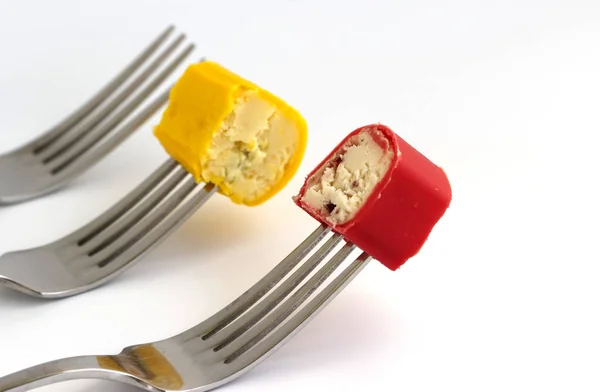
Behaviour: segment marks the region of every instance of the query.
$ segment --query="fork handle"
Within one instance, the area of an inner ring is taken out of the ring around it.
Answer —
[[[98,360],[96,356],[82,356],[78,357],[65,358],[41,364],[16,372],[0,378],[0,392],[21,392],[64,381],[78,379],[84,379],[88,378],[114,380],[118,377],[122,377],[123,374],[100,367]]]

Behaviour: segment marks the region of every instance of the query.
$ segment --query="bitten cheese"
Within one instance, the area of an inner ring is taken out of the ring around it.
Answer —
[[[218,186],[219,192],[229,197],[233,202],[251,206],[263,203],[281,190],[295,174],[304,155],[307,139],[307,126],[303,117],[293,108],[281,99],[253,83],[228,70],[215,62],[203,61],[188,67],[171,91],[169,103],[160,122],[154,129],[154,134],[168,154],[190,172],[198,182],[209,182]]]
[[[342,225],[352,219],[366,202],[376,186],[388,171],[394,155],[391,150],[377,143],[372,135],[366,131],[348,139],[342,152],[329,161],[328,165],[322,166],[317,175],[311,176],[311,180],[308,184],[301,199],[304,203],[320,213],[322,217],[332,225]]]
[[[347,135],[334,149],[307,177],[300,191],[293,199],[295,203],[317,220],[328,225],[335,231],[392,270],[396,270],[410,258],[416,255],[424,244],[434,227],[448,208],[452,198],[452,190],[445,172],[420,153],[386,126],[379,124],[374,124],[359,128]]]

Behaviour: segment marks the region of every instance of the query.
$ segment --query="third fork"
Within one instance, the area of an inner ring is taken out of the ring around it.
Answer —
[[[326,226],[320,226],[302,243],[260,281],[225,308],[197,326],[171,338],[156,342],[127,347],[119,355],[85,356],[62,359],[32,367],[0,378],[0,392],[24,392],[38,387],[68,380],[89,378],[110,380],[129,384],[151,392],[173,392],[177,391],[198,392],[211,390],[235,379],[252,369],[283,345],[318,314],[370,261],[371,257],[363,251],[353,261],[346,263],[357,247],[347,241],[330,257],[343,238],[337,233],[326,239],[331,230]],[[322,241],[326,242],[309,256],[310,252]],[[323,289],[319,288],[329,281]]]

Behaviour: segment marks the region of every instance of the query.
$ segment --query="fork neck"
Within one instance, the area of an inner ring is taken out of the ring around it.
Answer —
[[[16,372],[0,378],[0,392],[22,392],[48,385],[76,379],[100,379],[124,382],[135,386],[139,386],[138,381],[125,373],[101,366],[102,358],[108,357],[86,356],[81,356],[61,359],[41,364]],[[149,391],[159,391],[151,389]],[[143,387],[148,390],[147,386]]]

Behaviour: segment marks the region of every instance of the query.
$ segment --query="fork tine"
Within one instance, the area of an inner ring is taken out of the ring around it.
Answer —
[[[71,114],[40,137],[22,148],[27,149],[31,149],[36,153],[41,152],[55,141],[59,137],[91,112],[109,96],[143,64],[162,44],[174,30],[174,26],[168,26],[165,30],[140,53],[118,74],[85,103]]]
[[[255,345],[246,347],[244,351],[240,350],[226,359],[225,363],[230,364],[235,367],[235,372],[239,372],[243,370],[248,370],[252,367],[257,365],[282,346],[297,333],[308,323],[342,291],[366,266],[372,258],[364,251],[312,300],[296,314],[278,329],[265,339]],[[339,264],[332,268],[334,269],[339,268]]]
[[[278,326],[307,300],[319,287],[345,260],[356,247],[353,243],[345,243],[343,247],[321,268],[305,283],[276,309],[258,322],[246,330],[242,336],[229,344],[225,346],[221,345],[216,346],[213,350],[220,353],[219,357],[223,357],[226,363],[231,361],[241,355],[259,342]]]
[[[188,176],[177,189],[173,190],[170,194],[160,201],[158,205],[150,209],[150,212],[138,221],[123,235],[96,253],[90,256],[90,261],[102,268],[107,265],[145,236],[174,210],[179,204],[183,202],[196,187],[203,187],[196,183],[192,177]],[[141,208],[145,209],[146,200],[141,203]]]
[[[177,162],[170,158],[160,166],[155,171],[117,203],[97,218],[92,221],[63,239],[58,241],[62,244],[66,244],[75,243],[80,246],[85,244],[113,223],[121,216],[141,200],[155,187],[174,170],[179,166]]]
[[[121,91],[113,98],[107,101],[106,105],[87,117],[66,133],[57,138],[53,144],[45,149],[40,155],[42,163],[46,164],[51,162],[61,155],[83,136],[90,132],[109,115],[148,79],[156,69],[158,69],[184,40],[186,35],[182,34],[173,42],[158,56],[132,81]],[[194,45],[190,44],[188,47],[187,54],[193,49]],[[100,127],[105,131],[110,127]],[[179,61],[184,60],[180,57]]]
[[[167,89],[150,104],[143,109],[134,118],[129,121],[118,130],[107,140],[102,143],[96,143],[80,155],[67,162],[55,169],[54,174],[60,177],[60,181],[57,182],[57,186],[63,183],[73,176],[78,174],[90,168],[113,150],[131,135],[150,118],[168,101],[170,94],[170,89]]]
[[[342,240],[342,236],[335,234],[321,247],[299,268],[267,297],[248,312],[238,319],[219,334],[213,338],[220,343],[214,347],[215,352],[220,350],[242,335],[271,311],[293,291],[325,258],[336,246]],[[207,339],[216,334],[212,331],[203,337]]]
[[[181,167],[177,167],[166,180],[150,191],[148,195],[137,204],[127,211],[126,215],[119,219],[100,233],[90,240],[82,247],[85,253],[92,256],[101,251],[108,245],[116,240],[138,223],[143,217],[147,215],[176,188],[178,184],[182,183],[187,177],[187,172]]]
[[[177,336],[185,343],[199,338],[206,339],[227,326],[247,310],[255,304],[287,275],[315,246],[319,244],[322,240],[331,230],[327,225],[320,225],[300,244],[266,275],[234,301],[218,312],[197,326],[182,333]]]
[[[104,277],[97,279],[93,275],[88,275],[92,280],[92,284],[87,288],[98,286],[118,274],[122,273],[133,266],[132,260],[137,259],[157,246],[173,231],[183,223],[191,215],[207,201],[216,191],[217,187],[210,183],[203,186],[198,185],[192,190],[192,195],[186,203],[161,222],[155,225],[144,225],[146,231],[139,234],[132,238],[129,244],[120,248],[107,259],[103,260],[95,271],[102,271]]]
[[[194,45],[190,44],[179,56],[154,79],[151,83],[116,114],[100,127],[93,129],[83,137],[73,142],[69,147],[69,151],[65,153],[51,163],[52,169],[52,174],[58,174],[110,134],[112,130],[123,121],[177,68],[194,49]],[[116,134],[104,142],[111,143],[114,149],[124,138],[120,137],[112,141],[112,137],[118,137]],[[168,100],[170,88],[160,95],[158,99],[165,104]],[[123,132],[123,129],[129,134],[136,128],[126,127],[118,132]],[[149,117],[147,112],[141,112],[142,117]],[[155,102],[149,105],[155,108]],[[134,123],[139,122],[134,119]]]

